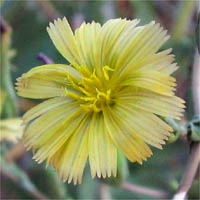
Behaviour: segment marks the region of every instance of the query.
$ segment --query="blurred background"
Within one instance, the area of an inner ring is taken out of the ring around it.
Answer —
[[[158,1],[133,1],[129,0],[117,1],[89,1],[85,0],[77,1],[29,0],[23,1],[5,0],[1,2],[1,86],[1,117],[0,126],[1,130],[0,143],[1,187],[0,191],[1,199],[106,199],[110,198],[115,199],[161,199],[162,195],[173,195],[177,189],[185,167],[191,143],[186,136],[179,137],[189,123],[193,123],[197,108],[194,106],[193,99],[192,78],[195,55],[197,56],[197,47],[199,32],[199,28],[197,24],[198,5],[200,1],[178,1],[174,0]],[[39,101],[20,98],[16,96],[14,85],[18,77],[33,67],[44,64],[44,54],[56,63],[67,63],[54,47],[47,33],[46,28],[50,22],[59,17],[64,17],[65,15],[72,28],[76,29],[83,21],[90,22],[94,21],[102,24],[109,19],[118,17],[132,19],[137,18],[141,18],[141,24],[146,24],[153,20],[161,23],[171,36],[170,40],[162,47],[164,49],[172,47],[176,60],[180,68],[174,75],[177,79],[178,84],[177,89],[177,96],[185,99],[187,108],[184,116],[178,127],[175,121],[167,121],[175,126],[175,131],[170,143],[164,146],[164,150],[161,151],[153,148],[153,156],[141,166],[135,163],[125,163],[119,177],[115,180],[112,179],[103,181],[98,179],[93,179],[90,177],[89,166],[87,166],[85,172],[82,184],[77,186],[71,184],[63,183],[51,167],[45,168],[45,163],[38,164],[33,160],[31,151],[26,152],[20,139],[24,128],[21,124],[20,116],[30,108],[39,103]],[[199,199],[199,175],[198,173],[188,195],[188,199]],[[123,182],[138,186],[141,190],[132,192],[128,187],[123,187],[119,184]],[[196,132],[200,130],[195,127]],[[146,191],[147,188],[152,192]]]

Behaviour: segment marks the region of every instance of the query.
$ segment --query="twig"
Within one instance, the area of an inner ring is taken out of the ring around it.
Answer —
[[[3,176],[7,179],[8,179],[14,183],[18,185],[22,185],[20,184],[20,180],[15,176],[11,174],[10,173],[10,172],[1,166],[0,169],[1,176]],[[49,199],[43,194],[39,191],[35,189],[34,190],[30,190],[26,191],[28,192],[36,199],[42,200],[47,199],[45,200]]]
[[[108,186],[106,184],[100,183],[100,199],[103,200],[107,200],[111,199],[111,197]]]
[[[200,160],[200,143],[194,143],[192,147],[185,170],[184,174],[181,181],[178,189],[176,193],[173,198],[173,200],[184,200],[191,186],[195,176]]]
[[[54,62],[48,57],[43,53],[42,52],[37,55],[37,59],[44,63],[45,64],[53,64]]]
[[[131,192],[145,195],[153,197],[162,199],[165,198],[169,198],[170,194],[166,192],[158,190],[146,188],[147,187],[139,186],[131,184],[125,182],[125,183],[122,184],[121,188],[125,189],[126,190]]]

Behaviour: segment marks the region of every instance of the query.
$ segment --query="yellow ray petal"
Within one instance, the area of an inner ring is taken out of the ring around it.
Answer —
[[[161,52],[157,53],[153,55],[151,54],[148,56],[147,56],[140,60],[142,61],[136,63],[131,66],[129,71],[127,72],[130,73],[132,69],[132,71],[140,68],[144,70],[154,70],[159,71],[163,73],[165,73],[169,75],[171,74],[178,69],[177,65],[176,63],[172,64],[175,59],[173,54],[169,54],[172,50],[173,49],[168,49]]]
[[[86,116],[81,122],[79,126],[77,127],[75,132],[68,142],[67,143],[63,145],[63,147],[60,151],[62,151],[59,158],[54,158],[49,162],[53,164],[55,164],[54,165],[56,169],[59,173],[61,178],[69,183],[73,180],[74,184],[81,183],[82,179],[83,171],[85,167],[88,155],[88,127],[90,122],[88,116]]]
[[[169,56],[169,54],[172,50],[173,49],[169,49],[158,53],[152,54],[154,55],[150,54],[143,58],[139,61],[136,63],[132,63],[128,66],[127,67],[126,72],[123,73],[123,76],[125,76],[129,74],[134,73],[134,71],[138,69],[149,70],[153,70],[161,72],[169,75],[171,74],[178,69],[178,67],[176,63],[173,63],[174,59],[174,55],[170,54]]]
[[[57,74],[61,76],[61,75],[66,76],[70,75],[71,76],[75,78],[79,79],[81,78],[79,72],[74,68],[69,65],[61,64],[45,64],[47,65],[43,65],[36,67],[33,68],[23,76],[30,77],[37,74],[42,74],[44,75],[50,73],[55,73],[55,75]],[[57,81],[62,81],[58,79]]]
[[[116,176],[117,164],[117,150],[115,146],[113,144],[109,135],[104,126],[103,116],[102,113],[98,114],[94,113],[90,124],[89,131],[89,158],[91,170],[91,177],[95,177],[97,173],[98,178],[99,177],[110,177],[111,175]]]
[[[123,38],[123,34],[124,35],[130,31],[132,31],[134,30],[136,25],[138,24],[140,20],[136,19],[132,21],[124,19],[112,19],[108,21],[102,26],[102,29],[100,33],[100,47],[101,51],[100,54],[100,58],[102,61],[102,66],[110,64],[110,67],[115,67],[114,65],[112,66],[110,62],[117,58],[116,57],[115,53],[114,51],[113,53],[114,48],[118,48],[117,44],[118,46],[121,42],[121,45],[125,43],[123,42],[128,39],[127,38]]]
[[[175,80],[176,79],[170,76],[156,71],[150,70],[137,70],[129,76],[124,77],[124,80],[119,81],[119,85],[126,86],[130,86],[142,88],[152,91],[159,94],[170,96],[174,95],[174,86],[176,86]]]
[[[51,158],[65,143],[66,145],[67,140],[72,136],[79,126],[82,120],[84,119],[85,115],[80,113],[79,110],[70,115],[72,116],[64,121],[63,125],[60,125],[58,129],[57,130],[53,130],[51,133],[51,135],[46,135],[50,132],[45,133],[44,132],[45,136],[41,136],[34,146],[35,149],[38,149],[33,158],[34,159],[40,163],[46,159],[47,157],[48,159]]]
[[[136,161],[142,165],[142,161],[147,159],[152,153],[148,146],[145,144],[141,138],[129,130],[128,127],[124,126],[119,122],[118,118],[113,112],[111,109],[106,108],[103,111],[105,123],[106,128],[110,135],[113,141],[119,149],[120,151],[124,153],[127,158],[132,162]]]
[[[79,57],[77,44],[72,31],[66,18],[64,17],[62,20],[60,19],[54,21],[54,24],[52,23],[49,24],[49,27],[47,27],[47,31],[48,31],[50,37],[54,44],[57,49],[62,55],[64,57],[72,64],[76,64],[80,65],[80,57]]]
[[[132,108],[135,108],[159,115],[172,118],[179,119],[183,114],[185,106],[183,105],[184,101],[179,98],[175,96],[166,96],[153,93],[149,91],[147,91],[140,89],[141,90],[137,90],[130,92],[130,91],[119,94],[118,93],[119,96],[116,102],[124,104],[126,104]]]
[[[77,42],[78,50],[79,54],[81,58],[81,63],[83,66],[87,66],[91,71],[93,71],[92,69],[96,67],[97,62],[96,61],[96,55],[99,48],[97,48],[98,44],[98,38],[101,27],[101,25],[97,23],[93,22],[91,24],[89,23],[87,24],[83,23],[80,28],[76,29],[75,34],[75,38]]]
[[[69,104],[67,103],[72,103],[74,100],[67,96],[65,97],[56,97],[45,101],[35,106],[24,114],[23,119],[24,122],[27,123],[36,118],[51,110],[59,106]]]
[[[165,144],[165,140],[167,140],[169,135],[170,135],[169,131],[172,131],[172,128],[164,122],[162,120],[151,113],[145,112],[138,109],[134,109],[132,108],[128,105],[116,105],[114,110],[117,117],[118,116],[119,116],[118,121],[121,121],[121,123],[126,125],[135,134],[139,136],[147,143],[158,148],[162,149],[162,148],[161,144]]]
[[[115,62],[111,64],[114,65],[116,70],[117,71],[115,75],[117,76],[123,72],[124,71],[126,71],[126,68],[135,64],[150,54],[153,55],[161,46],[168,38],[168,36],[166,36],[166,31],[163,31],[159,24],[155,24],[155,22],[151,22],[150,24],[144,26],[140,26],[135,28],[130,31],[129,29],[120,36],[122,37],[124,41],[120,43],[120,39],[116,42],[115,46],[112,51],[116,59],[111,59],[116,61]]]
[[[69,75],[76,78],[77,79],[81,78],[80,77],[79,73],[73,68],[67,65],[51,64],[49,65],[44,65],[37,67],[34,68],[28,72],[24,74],[18,79],[17,80],[18,82],[16,83],[17,87],[16,88],[18,92],[18,95],[21,96],[29,98],[40,99],[66,95],[65,90],[66,85],[69,84],[67,77]]]
[[[67,101],[65,105],[61,105],[47,112],[32,122],[25,131],[24,136],[23,138],[26,146],[28,147],[35,146],[35,145],[39,147],[46,142],[48,142],[47,139],[51,137],[55,132],[66,123],[73,115],[74,114],[78,112],[79,113],[81,112],[79,106],[75,103],[71,103],[70,105]]]

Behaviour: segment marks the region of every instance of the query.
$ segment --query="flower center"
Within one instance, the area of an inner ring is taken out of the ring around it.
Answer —
[[[70,83],[71,88],[65,90],[68,95],[74,98],[80,102],[80,106],[85,110],[89,112],[93,111],[96,112],[100,112],[104,106],[108,105],[112,103],[111,89],[109,89],[109,79],[110,79],[109,75],[109,71],[114,71],[108,66],[104,66],[102,72],[102,77],[100,78],[97,76],[95,70],[91,73],[88,68],[87,68],[83,66],[79,66],[75,68],[77,68],[82,76],[82,80],[81,81],[73,77],[69,76],[68,75],[68,80]]]

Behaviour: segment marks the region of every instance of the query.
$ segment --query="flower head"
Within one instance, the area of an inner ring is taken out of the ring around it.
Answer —
[[[92,176],[104,177],[116,176],[117,164],[117,151],[121,151],[131,162],[141,163],[153,154],[148,144],[161,149],[170,134],[173,129],[158,116],[171,117],[179,120],[184,108],[183,101],[174,95],[175,78],[170,75],[177,69],[176,63],[173,64],[174,56],[170,54],[171,49],[159,52],[158,51],[162,45],[169,37],[160,25],[153,22],[143,26],[137,26],[140,20],[113,19],[108,21],[103,25],[94,22],[90,23],[84,23],[73,33],[66,19],[51,22],[47,30],[51,39],[59,52],[69,61],[71,65],[63,64],[52,64],[35,67],[18,79],[17,86],[18,94],[23,97],[39,99],[49,99],[29,110],[23,117],[24,121],[29,124],[24,134],[24,142],[27,147],[34,150],[34,159],[40,162],[47,160],[47,165],[52,164],[64,180],[72,181],[76,184],[81,182],[82,176],[88,157]]]
[[[22,127],[22,119],[20,118],[11,118],[7,119],[0,119],[0,142],[6,140],[6,141],[10,141],[16,143],[17,143],[18,139],[21,139],[23,133],[24,127],[23,125]],[[0,115],[2,114],[3,106],[4,106],[7,95],[6,91],[0,89],[0,100],[1,98],[0,105]]]

